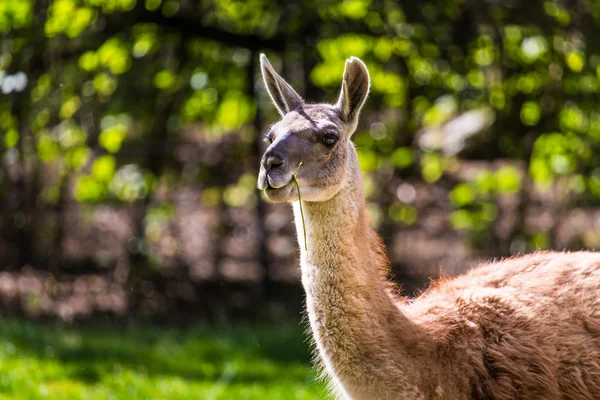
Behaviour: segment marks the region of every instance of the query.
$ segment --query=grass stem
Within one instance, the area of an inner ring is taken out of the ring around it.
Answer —
[[[307,242],[306,227],[303,210],[300,187],[296,176],[296,175],[299,169],[302,164],[302,162],[300,162],[297,168],[292,177],[293,182],[295,183],[298,193],[298,198],[302,223],[304,238],[304,246],[306,251],[308,251],[307,246]]]

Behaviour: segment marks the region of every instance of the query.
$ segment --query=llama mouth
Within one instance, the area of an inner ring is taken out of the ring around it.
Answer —
[[[277,174],[274,176],[268,174],[267,173],[266,178],[267,189],[269,188],[276,189],[280,189],[285,187],[291,184],[293,179],[293,176],[288,177],[287,174],[283,176],[280,175],[282,174]]]
[[[258,189],[262,191],[267,199],[272,202],[277,203],[282,203],[292,201],[291,197],[293,196],[293,185],[292,178],[282,184],[278,184],[271,179],[268,175],[261,171],[259,176],[257,185]]]
[[[291,178],[287,180],[279,179],[281,177],[275,177],[275,178],[262,170],[261,170],[259,174],[257,184],[257,188],[262,191],[273,190],[280,189],[286,186],[291,182]]]
[[[270,180],[267,180],[267,186],[264,192],[268,192],[273,193],[281,191],[285,189],[289,189],[293,184],[293,180],[291,180],[286,183],[282,185],[274,186],[272,185]]]
[[[284,186],[277,187],[273,187],[270,183],[267,183],[267,187],[263,190],[266,192],[275,192],[279,191],[283,189],[287,186],[289,185],[289,183],[284,185]]]
[[[298,200],[298,193],[293,175],[285,181],[277,179],[275,180],[267,174],[265,174],[259,177],[259,183],[258,188],[262,190],[268,200],[275,203],[281,203],[290,202]],[[310,185],[300,182],[300,187],[302,191],[302,195],[304,198],[304,192],[313,188]]]
[[[291,201],[293,196],[293,190],[292,185],[288,183],[284,186],[278,188],[274,188],[269,185],[264,191],[265,196],[272,202],[278,203],[282,203]]]

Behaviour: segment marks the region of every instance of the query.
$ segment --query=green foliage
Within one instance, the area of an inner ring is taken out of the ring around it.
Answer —
[[[252,208],[256,206],[256,197],[254,194],[256,182],[255,176],[250,174],[243,174],[236,184],[228,186],[223,193],[223,198],[226,204],[232,207],[243,207]]]
[[[175,75],[171,72],[167,70],[164,70],[157,73],[154,78],[154,84],[157,88],[165,90],[166,89],[173,89],[177,81]]]
[[[457,110],[458,105],[456,99],[452,96],[446,95],[437,99],[432,107],[428,108],[423,115],[422,123],[424,127],[436,127],[440,125],[451,117]]]
[[[529,101],[524,103],[521,109],[520,117],[523,124],[527,126],[532,126],[537,125],[541,117],[541,111],[542,111],[540,106],[537,102],[533,101]]]
[[[92,203],[102,201],[106,195],[107,191],[105,185],[101,184],[103,183],[92,176],[86,175],[82,175],[77,178],[74,190],[74,195],[75,199],[79,202],[85,203],[87,202]]]
[[[450,193],[449,198],[453,206],[457,208],[450,216],[450,222],[455,229],[475,231],[481,231],[489,228],[489,225],[495,221],[498,215],[498,207],[494,202],[497,197],[504,195],[514,195],[522,189],[521,174],[514,166],[504,166],[495,171],[483,170],[478,173],[472,181],[460,183],[454,187]]]
[[[59,115],[62,119],[70,119],[80,107],[81,103],[79,96],[72,96],[64,102],[60,110]]]
[[[33,0],[3,0],[0,6],[0,33],[6,33],[13,29],[21,29],[31,23]]]
[[[168,329],[131,325],[124,328],[98,325],[83,327],[48,326],[17,320],[4,320],[0,332],[0,390],[3,399],[109,399],[113,398],[134,400],[151,398],[174,399],[205,397],[215,399],[322,399],[325,393],[316,382],[316,377],[310,368],[308,348],[299,327],[261,327]]]
[[[565,57],[565,61],[567,66],[574,72],[581,72],[585,64],[585,55],[579,52],[575,51],[570,51]]]
[[[64,122],[59,125],[55,131],[58,135],[58,141],[62,149],[69,149],[85,145],[86,144],[87,134],[80,126],[73,121],[69,120]]]
[[[229,130],[237,129],[246,123],[249,123],[253,118],[256,112],[254,100],[236,91],[228,91],[225,95],[216,113],[216,125]]]
[[[346,0],[335,4],[333,4],[328,7],[324,7],[320,12],[325,18],[328,17],[341,18],[345,17],[350,19],[357,20],[364,18],[367,14],[370,8],[371,0]]]
[[[112,179],[116,170],[116,160],[114,156],[110,155],[105,155],[97,158],[92,165],[91,171],[93,177],[99,181],[107,182]]]
[[[108,74],[104,73],[99,73],[94,76],[93,82],[93,86],[95,91],[99,94],[107,97],[111,95],[116,89],[117,85],[117,81],[113,77]]]
[[[460,207],[465,206],[471,204],[475,201],[476,193],[476,188],[469,184],[465,183],[462,183],[454,187],[450,194],[450,199],[452,203],[456,206]]]
[[[391,220],[397,223],[400,223],[404,225],[412,225],[417,221],[418,217],[418,210],[414,206],[397,203],[393,203],[388,209],[388,213]]]
[[[461,209],[453,212],[450,217],[450,222],[455,229],[465,229],[473,231],[481,231],[485,229],[495,220],[498,215],[498,207],[494,204],[489,202],[477,203],[476,206],[471,209]]]
[[[391,156],[391,161],[395,167],[401,169],[409,167],[414,162],[413,150],[408,147],[402,147],[395,149]]]
[[[222,194],[220,188],[214,187],[206,188],[202,191],[201,197],[201,201],[203,206],[208,208],[216,206],[221,204],[222,198]]]
[[[116,124],[102,131],[99,136],[99,142],[101,146],[111,153],[117,153],[121,147],[123,141],[127,135],[127,127],[123,124]]]
[[[204,8],[207,20],[218,26],[223,26],[230,27],[238,33],[245,33],[256,32],[269,37],[273,35],[277,27],[278,21],[283,10],[281,3],[265,0],[218,0],[205,3]]]
[[[164,232],[165,227],[173,216],[174,212],[173,206],[169,204],[160,204],[158,205],[154,205],[148,209],[144,222],[145,224],[145,232],[148,239],[155,242],[159,241]]]
[[[4,135],[4,144],[6,148],[11,148],[16,146],[18,142],[19,138],[19,134],[16,129],[8,129]]]
[[[51,4],[48,11],[48,18],[45,27],[45,32],[48,37],[52,37],[58,34],[63,33],[72,38],[79,36],[90,24],[94,22],[97,17],[96,11],[88,7],[79,7],[78,2],[73,0],[54,0]]]
[[[439,154],[435,153],[425,153],[421,159],[421,170],[422,176],[425,181],[429,183],[433,183],[437,181],[441,178],[444,171],[444,162],[442,158]]]
[[[567,175],[573,173],[581,162],[589,160],[591,156],[589,147],[581,138],[572,133],[561,133],[555,132],[540,135],[534,145],[529,172],[535,182],[543,186],[548,186],[558,175]]]
[[[56,137],[49,132],[50,131],[44,130],[38,134],[37,139],[37,155],[39,159],[45,162],[49,162],[54,160],[60,153],[61,150],[57,140],[54,138]]]
[[[275,115],[261,91],[256,56],[263,49],[285,59],[284,72],[303,95],[326,92],[325,100],[336,101],[345,60],[352,55],[364,60],[371,74],[371,91],[355,138],[372,215],[400,225],[418,225],[420,207],[388,196],[403,179],[421,181],[446,191],[452,211],[450,226],[477,235],[492,231],[500,202],[506,196],[519,196],[531,180],[539,190],[560,184],[582,204],[597,205],[600,200],[600,112],[597,106],[600,83],[599,37],[587,34],[600,28],[600,2],[579,0],[574,3],[546,0],[527,5],[527,18],[504,3],[426,0],[418,3],[368,0],[302,1],[292,7],[270,0],[219,0],[195,3],[170,0],[53,0],[35,4],[30,0],[0,0],[0,90],[0,133],[6,162],[17,158],[23,170],[41,178],[38,196],[51,202],[59,201],[63,182],[77,201],[129,203],[152,197],[156,183],[174,175],[203,188],[199,201],[206,207],[256,208],[255,174],[258,147],[252,145]],[[478,111],[492,115],[472,136],[457,120]],[[473,176],[461,174],[471,162],[484,162],[489,168]],[[436,151],[420,142],[424,132],[438,133]],[[11,80],[18,73],[26,74],[27,81],[19,96]],[[204,166],[206,145],[227,153],[222,160],[210,154]],[[147,221],[153,235],[164,221],[154,214]],[[527,237],[525,247],[540,246],[553,241]],[[450,152],[443,146],[458,136],[458,148]],[[30,169],[36,155],[45,174]],[[146,152],[147,147],[157,152],[156,163]],[[0,190],[4,190],[6,173],[0,173]],[[254,126],[257,116],[263,127]]]
[[[128,71],[131,66],[131,59],[129,45],[120,39],[115,37],[107,40],[97,51],[99,65],[100,65],[106,68],[114,75],[119,75]]]
[[[496,190],[500,193],[504,193],[513,194],[518,192],[521,188],[521,177],[519,172],[516,168],[512,167],[503,167],[496,171],[495,175],[496,181]]]
[[[547,232],[540,232],[535,234],[530,238],[529,245],[530,248],[536,250],[545,250],[549,248],[550,246],[550,238]]]
[[[51,89],[52,79],[50,74],[44,74],[39,77],[35,87],[32,90],[31,95],[32,101],[37,102],[41,100],[50,93]]]
[[[156,182],[156,178],[151,173],[144,171],[136,164],[128,164],[118,169],[109,185],[110,193],[114,195],[118,199],[125,202],[131,202],[142,199],[147,196],[154,186]]]
[[[84,70],[84,71],[91,72],[95,70],[98,66],[98,58],[96,52],[92,51],[88,51],[81,55],[79,59],[79,64],[80,68]]]
[[[66,159],[67,163],[72,169],[77,170],[81,169],[85,165],[89,159],[90,155],[90,150],[86,147],[74,147],[76,148],[69,149],[66,153]]]
[[[151,25],[139,25],[135,27],[135,36],[134,43],[132,49],[132,54],[134,58],[141,58],[149,54],[154,50],[155,50],[158,43],[158,38],[155,26]]]

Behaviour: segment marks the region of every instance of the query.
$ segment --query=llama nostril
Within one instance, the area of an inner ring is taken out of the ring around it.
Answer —
[[[284,161],[282,157],[276,155],[272,155],[267,158],[267,171],[269,171],[282,166],[284,163]]]

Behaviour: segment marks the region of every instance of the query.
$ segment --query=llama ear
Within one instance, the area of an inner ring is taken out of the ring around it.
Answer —
[[[303,100],[301,98],[287,82],[278,74],[275,71],[265,55],[261,53],[260,58],[261,70],[265,86],[276,108],[282,116],[300,106],[304,104]]]
[[[344,121],[349,124],[354,124],[357,122],[359,113],[369,93],[370,84],[369,73],[364,63],[359,59],[355,57],[350,57],[346,62],[343,77],[342,87],[338,101],[337,106]]]

